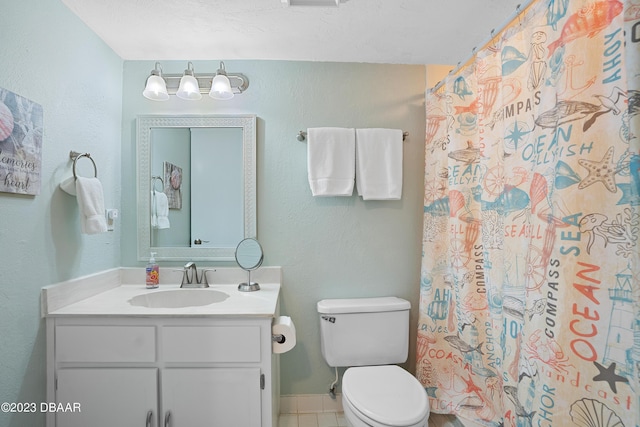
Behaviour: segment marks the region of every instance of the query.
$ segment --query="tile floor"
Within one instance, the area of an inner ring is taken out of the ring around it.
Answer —
[[[322,413],[309,413],[287,414],[281,414],[279,418],[278,427],[343,427],[348,426],[342,412],[324,412]]]
[[[281,396],[280,405],[280,414],[278,423],[278,427],[343,427],[347,426],[346,420],[342,411],[341,398],[338,394],[337,399],[332,399],[327,395],[297,395],[295,396]],[[465,422],[465,424],[461,423],[455,416],[449,415],[432,414],[429,421],[429,427],[475,427]]]
[[[323,413],[309,413],[287,414],[280,414],[278,427],[343,427],[348,425],[342,412],[325,412]],[[429,427],[466,427],[462,423],[453,416],[447,415],[432,414],[429,421]]]

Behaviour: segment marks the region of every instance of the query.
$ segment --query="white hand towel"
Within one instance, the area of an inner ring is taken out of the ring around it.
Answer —
[[[156,193],[158,193],[154,190],[151,190],[150,199],[150,207],[151,227],[153,228],[157,228],[158,223],[157,216],[156,197]]]
[[[402,190],[403,164],[402,129],[356,129],[356,184],[359,195],[365,200],[401,200]]]
[[[77,177],[75,184],[78,204],[80,213],[81,227],[82,234],[95,234],[102,233],[107,231],[107,227],[105,215],[104,200],[103,190],[100,181],[96,178]]]
[[[76,190],[76,181],[75,177],[71,176],[59,184],[59,187],[68,194],[75,196],[77,195]]]
[[[310,128],[307,133],[308,137],[307,151],[308,179],[313,196],[351,196],[353,192],[355,173],[355,132],[353,128]]]
[[[154,201],[153,208],[153,212],[155,215],[155,225],[154,222],[154,215],[152,215],[152,227],[159,229],[165,229],[170,228],[170,224],[168,216],[169,215],[168,198],[164,192],[159,192],[153,191],[152,203]]]

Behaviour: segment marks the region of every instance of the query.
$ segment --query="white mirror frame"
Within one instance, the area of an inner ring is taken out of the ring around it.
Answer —
[[[150,252],[155,252],[157,260],[172,261],[234,261],[236,246],[216,248],[171,247],[151,247],[150,193],[151,189],[151,128],[239,127],[243,128],[244,212],[244,238],[253,238],[257,237],[256,192],[256,115],[239,115],[237,116],[137,116],[137,136],[136,140],[137,152],[137,224],[138,260],[148,260]]]

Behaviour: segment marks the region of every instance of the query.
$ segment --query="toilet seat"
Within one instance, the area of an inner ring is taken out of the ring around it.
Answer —
[[[425,390],[416,378],[406,371],[398,366],[392,365],[368,366],[350,368],[345,372],[342,382],[342,391],[345,404],[357,417],[368,425],[378,427],[411,427],[426,426],[429,414],[429,407],[428,400]]]

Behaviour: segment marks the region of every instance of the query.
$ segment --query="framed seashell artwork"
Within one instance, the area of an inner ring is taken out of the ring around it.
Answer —
[[[42,106],[8,90],[0,88],[0,192],[36,195],[40,193],[41,183],[42,148],[43,126],[43,110]]]

